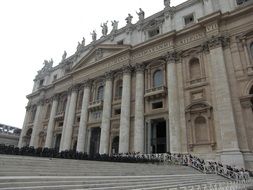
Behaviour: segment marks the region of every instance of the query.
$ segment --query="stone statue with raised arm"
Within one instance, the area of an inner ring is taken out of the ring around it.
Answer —
[[[92,36],[92,40],[93,42],[96,41],[97,35],[94,29],[92,33],[91,34]]]
[[[84,48],[85,44],[85,38],[83,37],[81,46],[82,45]]]
[[[140,7],[139,10],[141,12],[136,12],[139,18],[139,21],[143,21],[145,17],[145,13]]]
[[[111,21],[112,27],[112,32],[114,32],[118,30],[118,25],[119,21],[113,20],[115,21]]]
[[[65,50],[62,56],[62,61],[60,62],[62,62],[66,59],[67,55],[67,52]]]
[[[79,41],[76,49],[76,51],[77,53],[81,51],[82,47],[81,43]]]
[[[102,31],[102,35],[105,36],[107,35],[108,31],[108,26],[107,25],[108,21],[106,22],[102,24],[101,23]]]
[[[129,16],[125,19],[127,24],[127,25],[131,25],[132,24],[132,20],[133,16],[130,14],[127,15]]]
[[[170,7],[170,5],[171,1],[169,0],[164,0],[164,4],[165,8]]]

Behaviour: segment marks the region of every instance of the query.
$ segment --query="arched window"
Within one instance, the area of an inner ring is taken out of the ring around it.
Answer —
[[[119,98],[122,97],[122,88],[123,90],[122,84],[122,80],[121,79],[117,81],[116,84],[115,97]]]
[[[196,143],[200,143],[207,142],[209,141],[208,134],[208,128],[206,120],[203,116],[200,116],[196,118],[194,124],[195,122],[195,137]]]
[[[104,86],[100,86],[97,91],[97,95],[96,99],[99,100],[103,100],[104,90]]]
[[[201,78],[201,74],[200,63],[198,58],[195,58],[191,59],[189,63],[190,73],[190,79],[192,80]]]
[[[158,70],[154,72],[153,77],[153,86],[156,87],[154,88],[159,87],[163,85],[163,74],[161,70]]]

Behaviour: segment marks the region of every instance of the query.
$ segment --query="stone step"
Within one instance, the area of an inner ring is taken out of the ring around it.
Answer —
[[[92,188],[96,188],[94,189],[100,188],[111,189],[111,188],[115,189],[119,188],[120,189],[129,189],[130,187],[139,188],[146,188],[150,187],[163,186],[165,185],[169,187],[173,187],[178,185],[178,181],[180,180],[180,185],[182,186],[189,185],[198,184],[200,180],[206,184],[207,178],[201,175],[195,176],[191,176],[183,175],[181,176],[178,175],[174,176],[166,176],[168,177],[160,176],[154,176],[146,178],[140,177],[139,178],[135,176],[133,177],[118,178],[116,175],[112,178],[103,178],[105,179],[97,178],[99,179],[92,178],[88,178],[80,180],[74,179],[76,180],[65,178],[64,181],[54,178],[54,181],[45,181],[45,177],[43,181],[35,181],[35,178],[32,178],[32,181],[23,180],[18,182],[8,181],[10,182],[0,182],[0,190],[12,188],[19,189],[66,189],[85,188],[83,189]],[[215,182],[222,181],[221,179],[217,179],[217,176],[209,176],[212,178],[208,178],[208,182]]]

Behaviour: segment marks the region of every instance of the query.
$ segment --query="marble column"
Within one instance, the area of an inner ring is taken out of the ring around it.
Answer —
[[[70,98],[69,109],[68,111],[66,124],[64,134],[63,146],[63,150],[70,150],[71,146],[72,136],[73,130],[73,126],[75,117],[76,107],[77,98],[78,86],[74,86],[72,89]]]
[[[58,105],[59,98],[59,94],[56,94],[53,98],[53,102],[50,114],[49,122],[48,123],[47,134],[45,143],[45,147],[50,148],[52,148],[53,133],[55,122],[55,118]]]
[[[31,138],[29,146],[33,146],[34,148],[38,148],[38,143],[39,137],[38,135],[41,122],[41,117],[43,108],[44,100],[40,100],[37,105],[37,107],[34,121],[33,128],[31,136]]]
[[[178,54],[175,52],[169,52],[167,56],[167,79],[168,99],[168,108],[170,136],[170,151],[173,153],[181,153],[181,140],[180,121],[180,106],[178,96],[178,87],[177,74],[176,61],[178,58]]]
[[[110,126],[111,112],[112,94],[112,74],[113,73],[109,72],[105,74],[107,75],[106,76],[105,89],[103,105],[102,121],[101,126],[101,133],[100,142],[99,153],[102,154],[109,154],[109,148]]]
[[[138,64],[136,66],[136,88],[135,93],[136,91],[135,98],[135,111],[134,130],[134,152],[137,152],[144,153],[144,69],[145,69],[144,65]]]
[[[66,106],[64,112],[64,119],[63,123],[62,132],[60,144],[60,148],[59,150],[60,152],[64,150],[63,148],[64,144],[65,129],[66,129],[67,122],[69,110],[70,101],[71,97],[71,91],[69,90],[67,94],[68,94],[67,97],[67,101]]]
[[[131,67],[127,66],[124,66],[123,69],[123,88],[122,93],[121,108],[120,123],[120,127],[119,146],[119,153],[128,153],[129,151],[129,143],[130,123],[130,117],[131,91]]]
[[[24,139],[23,139],[25,135],[28,121],[29,119],[30,110],[30,106],[27,106],[26,108],[26,112],[25,117],[23,122],[23,126],[21,132],[18,144],[19,149],[20,148],[24,146]]]
[[[90,97],[91,82],[89,81],[85,81],[84,85],[83,96],[82,102],[81,115],[80,119],[78,135],[77,146],[77,152],[85,152],[86,134],[87,130],[88,116],[89,111],[88,109]]]
[[[214,110],[217,114],[220,127],[221,139],[222,142],[217,142],[222,144],[222,151],[220,155],[222,162],[226,164],[240,166],[238,167],[243,167],[244,165],[242,154],[239,149],[238,136],[237,138],[236,122],[233,111],[232,100],[229,84],[228,74],[227,70],[223,51],[223,47],[228,44],[228,39],[224,37],[214,37],[208,41],[208,45],[210,53],[210,58],[211,62],[210,64],[212,75],[214,94],[216,100],[216,104]]]

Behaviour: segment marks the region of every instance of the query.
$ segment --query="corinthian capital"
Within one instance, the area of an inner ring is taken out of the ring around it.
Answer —
[[[122,70],[124,75],[125,74],[131,74],[132,70],[132,69],[131,65],[123,65]]]
[[[146,65],[142,64],[137,63],[135,66],[136,73],[137,72],[143,72],[145,70],[145,66]]]
[[[88,79],[84,81],[82,85],[82,87],[86,88],[90,88],[92,84],[92,80]]]
[[[209,49],[213,49],[219,47],[224,47],[228,45],[230,41],[231,40],[227,37],[221,36],[214,37],[214,35],[212,38],[207,41],[207,42]]]
[[[111,71],[109,71],[105,73],[105,76],[106,80],[112,80],[113,76],[113,72]]]
[[[174,51],[170,52],[169,51],[166,55],[166,57],[165,57],[167,62],[170,63],[174,63],[179,60],[180,57],[178,52]]]

